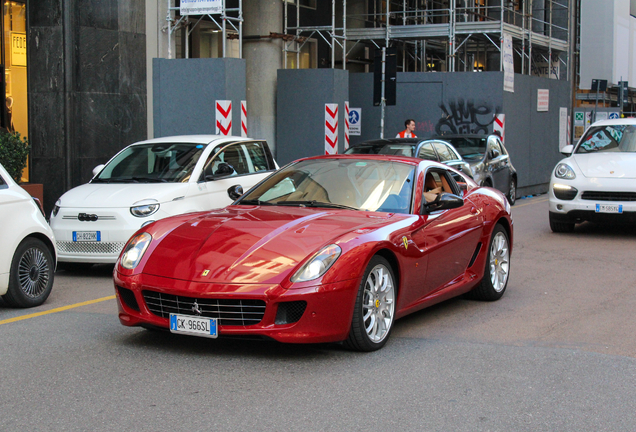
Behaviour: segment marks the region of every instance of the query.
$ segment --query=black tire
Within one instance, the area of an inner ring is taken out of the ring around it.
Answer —
[[[517,183],[516,179],[513,177],[510,178],[509,192],[507,197],[508,201],[511,206],[515,204],[516,200],[516,195],[517,191],[516,187]]]
[[[469,297],[477,300],[488,301],[494,301],[500,299],[503,295],[506,289],[509,278],[510,270],[510,246],[508,234],[501,224],[497,224],[492,232],[487,253],[484,276],[478,285],[469,293]],[[497,274],[498,278],[493,282],[493,265],[494,263],[494,270]],[[505,279],[502,284],[500,279],[503,275]],[[501,253],[502,247],[505,248],[505,253]],[[492,252],[495,248],[495,253]]]
[[[365,271],[356,297],[351,327],[348,338],[344,342],[345,347],[353,350],[370,352],[382,348],[386,343],[390,335],[395,317],[395,307],[397,296],[396,280],[391,266],[385,258],[377,255],[370,260]],[[382,295],[370,297],[368,294],[377,280],[378,273],[387,277],[386,290],[382,299]],[[382,323],[377,327],[383,327],[377,329],[382,334],[374,336],[367,333],[367,323],[370,328],[374,322]],[[389,316],[382,321],[376,319],[377,315]],[[369,317],[365,320],[365,312],[369,312]]]
[[[551,230],[555,233],[571,233],[574,231],[575,223],[557,219],[552,213],[549,213],[549,221]]]
[[[92,263],[88,263],[66,262],[57,262],[57,270],[62,270],[70,272],[79,272],[86,271],[94,265]]]
[[[13,257],[10,271],[8,291],[2,298],[9,306],[22,308],[39,306],[47,299],[51,291],[54,280],[55,261],[49,248],[40,240],[36,238],[26,238],[18,247]]]

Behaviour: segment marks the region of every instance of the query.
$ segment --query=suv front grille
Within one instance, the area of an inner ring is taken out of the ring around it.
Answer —
[[[59,252],[81,254],[119,254],[125,246],[125,242],[73,242],[57,241],[56,244]]]
[[[581,198],[585,200],[604,201],[636,201],[636,192],[618,192],[596,191],[583,191]]]
[[[266,304],[263,300],[245,299],[214,299],[185,297],[145,290],[141,293],[149,310],[154,314],[163,318],[168,318],[171,313],[177,314],[196,315],[193,310],[195,300],[202,317],[215,318],[219,319],[219,324],[225,326],[246,326],[259,324],[265,314]]]

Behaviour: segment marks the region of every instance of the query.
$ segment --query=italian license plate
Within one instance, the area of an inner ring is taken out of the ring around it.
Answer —
[[[73,234],[73,242],[97,242],[101,241],[101,231],[73,231],[72,236]]]
[[[623,206],[621,205],[607,204],[596,204],[596,213],[617,213],[619,214],[623,212]]]
[[[207,318],[194,316],[174,314],[170,314],[170,331],[173,333],[186,334],[204,337],[217,338],[218,334],[217,318]]]

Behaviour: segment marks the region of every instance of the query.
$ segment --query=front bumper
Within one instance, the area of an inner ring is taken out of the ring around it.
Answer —
[[[604,179],[595,183],[569,182],[552,177],[548,194],[549,202],[549,210],[553,219],[559,220],[565,222],[580,222],[584,221],[617,223],[622,222],[636,222],[636,201],[625,201],[613,199],[583,199],[583,192],[590,192],[595,194],[593,195],[603,196],[605,191],[623,193],[631,191],[625,191],[626,180]],[[556,197],[554,187],[555,183],[560,184],[564,184],[576,188],[577,191],[572,200],[562,199]],[[620,205],[622,208],[622,213],[596,213],[597,204],[604,205]]]
[[[131,215],[128,208],[80,208],[61,208],[58,214],[51,218],[51,225],[55,236],[59,262],[114,264],[131,236],[146,222],[160,219],[169,215],[158,212],[146,218],[138,218]],[[100,241],[74,241],[73,232],[100,232]],[[98,216],[96,221],[80,221],[78,217],[81,213]]]
[[[126,326],[149,326],[169,329],[169,318],[160,316],[156,311],[151,311],[144,295],[144,291],[194,299],[201,303],[206,303],[213,299],[222,301],[237,300],[262,301],[266,307],[259,323],[248,325],[226,325],[221,318],[218,328],[219,337],[230,336],[246,336],[270,338],[280,342],[295,343],[314,343],[335,342],[345,340],[349,333],[359,281],[354,279],[326,285],[321,285],[300,289],[285,289],[277,285],[251,284],[206,284],[147,275],[124,276],[115,271],[114,280],[118,303],[120,322]],[[306,307],[298,320],[290,323],[280,323],[279,305],[291,302],[306,302]],[[204,316],[216,317],[213,312],[207,315],[204,311]],[[194,315],[194,313],[179,312],[183,314]]]

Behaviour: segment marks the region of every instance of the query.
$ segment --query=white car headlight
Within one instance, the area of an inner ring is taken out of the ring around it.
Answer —
[[[573,169],[568,165],[564,163],[560,163],[556,166],[555,171],[555,176],[558,178],[563,179],[567,179],[571,180],[576,178],[576,175]]]
[[[130,211],[133,216],[140,217],[146,217],[151,215],[157,212],[160,207],[160,203],[155,200],[149,199],[139,201],[135,203],[131,206]]]
[[[291,281],[294,282],[301,282],[313,280],[321,276],[326,273],[328,269],[332,266],[340,255],[342,251],[340,247],[334,244],[325,247],[318,252],[304,265],[292,276]]]
[[[146,232],[142,232],[131,239],[126,246],[120,260],[120,264],[123,268],[130,269],[134,269],[139,263],[152,240],[152,236]]]
[[[52,211],[52,213],[51,217],[56,217],[60,209],[61,204],[61,200],[58,199],[56,202]]]

